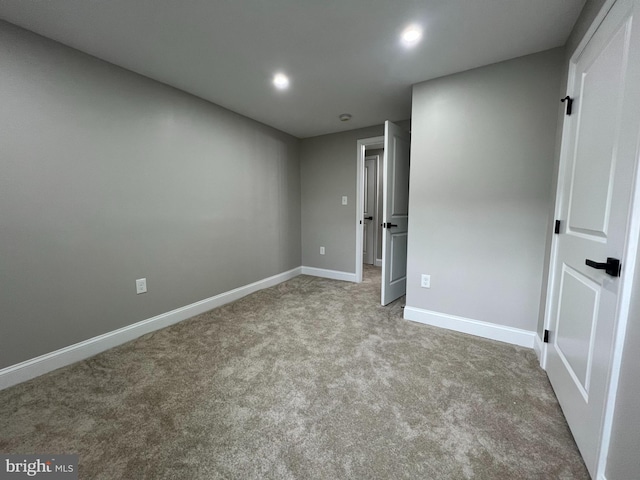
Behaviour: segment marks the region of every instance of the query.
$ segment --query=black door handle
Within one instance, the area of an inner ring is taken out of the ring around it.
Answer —
[[[397,224],[387,223],[382,225],[386,228],[390,228],[397,227],[399,226]]]
[[[615,277],[619,277],[621,268],[619,259],[608,257],[606,263],[598,263],[592,260],[588,259],[585,260],[585,264],[593,268],[598,269],[604,270],[608,274]]]
[[[373,216],[368,216],[370,217],[364,217],[364,220],[373,220]]]

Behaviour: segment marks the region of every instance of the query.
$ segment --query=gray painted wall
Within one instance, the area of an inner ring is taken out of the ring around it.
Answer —
[[[407,293],[408,306],[534,331],[536,327],[541,292],[546,230],[550,204],[556,130],[558,97],[564,49],[555,49],[419,84],[413,90]],[[431,289],[420,289],[421,273],[431,274]]]
[[[0,368],[16,363],[299,266],[301,262],[299,140],[204,101],[4,23],[0,22],[0,210]],[[147,277],[149,293],[135,295],[135,278]]]
[[[591,25],[593,21],[607,0],[586,0],[585,4],[571,32],[565,45],[568,60],[575,50]]]

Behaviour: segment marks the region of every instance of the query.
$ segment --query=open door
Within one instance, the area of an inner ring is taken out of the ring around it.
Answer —
[[[385,128],[383,175],[383,232],[381,304],[386,305],[404,295],[406,291],[407,239],[409,184],[410,134],[391,122],[385,121]]]
[[[637,158],[638,132],[640,125],[640,70],[636,67],[640,58],[640,32],[633,17],[640,12],[640,0],[618,0],[583,49],[572,62],[567,91],[574,105],[565,120],[557,212],[561,227],[555,240],[555,258],[552,264],[553,278],[551,289],[552,302],[546,368],[557,397],[592,478],[603,478],[604,472],[598,471],[599,451],[603,437],[603,428],[612,364],[616,331],[626,308],[621,302],[625,272],[624,264],[630,254],[627,245],[630,203]]]

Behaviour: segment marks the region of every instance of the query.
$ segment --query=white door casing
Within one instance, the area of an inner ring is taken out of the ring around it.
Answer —
[[[385,125],[385,139],[383,169],[383,249],[381,304],[387,305],[406,293],[407,239],[409,184],[410,134],[394,124],[386,120]]]
[[[373,265],[375,258],[375,226],[377,219],[375,214],[377,197],[376,186],[376,161],[377,157],[374,156],[370,157],[365,157],[364,176],[363,183],[364,189],[363,212],[363,263]]]
[[[586,265],[586,259],[602,264],[610,257],[622,260],[623,266],[629,254],[628,247],[630,210],[637,160],[640,125],[640,77],[637,66],[640,62],[640,31],[632,22],[640,0],[618,0],[588,41],[572,58],[567,93],[573,100],[572,115],[565,118],[556,210],[557,218],[561,220],[561,231],[554,241],[554,253],[551,264],[550,303],[548,326],[551,334],[545,360],[547,372],[585,462],[593,478],[600,474],[599,451],[602,442],[605,411],[611,393],[609,389],[617,328],[623,328],[619,321],[625,315],[621,303],[622,282],[627,280]]]

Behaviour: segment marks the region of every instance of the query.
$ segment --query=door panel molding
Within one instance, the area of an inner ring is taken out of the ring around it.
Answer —
[[[400,282],[406,281],[406,263],[407,241],[407,233],[405,232],[390,235],[391,245],[391,253],[389,275],[389,284],[394,285]],[[402,265],[398,265],[398,261],[402,261]],[[403,251],[400,253],[397,251]]]
[[[597,315],[592,314],[592,319],[590,324],[584,326],[589,328],[582,337],[582,342],[576,342],[562,334],[566,326],[559,321],[563,313],[575,321],[577,317],[584,314],[586,310],[593,312],[598,312],[601,285],[567,265],[563,263],[561,281],[558,296],[558,314],[556,320],[557,330],[554,339],[554,345],[560,358],[583,397],[585,402],[589,402],[589,390],[593,361],[593,352],[595,336],[597,325]],[[566,290],[571,288],[572,281],[574,287],[582,288],[585,294],[579,302],[575,302],[576,292],[572,296],[575,300],[564,302]],[[575,329],[576,325],[571,325],[567,329]],[[567,314],[566,309],[572,311]],[[575,364],[582,361],[582,365]]]

